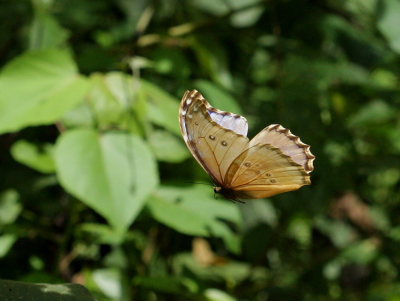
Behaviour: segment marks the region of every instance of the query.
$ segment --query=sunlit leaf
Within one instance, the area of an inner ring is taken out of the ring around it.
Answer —
[[[55,165],[54,160],[52,154],[53,150],[53,146],[49,144],[42,146],[38,146],[29,142],[24,140],[20,140],[12,146],[11,152],[15,160],[32,168],[44,173],[51,173],[55,172]]]
[[[76,66],[68,52],[59,50],[45,50],[27,53],[15,59],[6,65],[0,75],[0,110],[2,114],[0,121],[0,133],[15,131],[27,126],[43,124],[49,124],[54,122],[84,99],[83,97],[87,90],[88,86],[87,82],[84,77],[78,74]]]
[[[93,279],[96,284],[101,291],[107,296],[114,299],[121,299],[123,295],[122,281],[120,273],[117,269],[98,269],[93,272]]]
[[[0,226],[12,223],[14,222],[22,210],[22,206],[19,202],[18,200],[19,198],[19,194],[14,190],[5,190],[0,196]]]
[[[232,4],[239,8],[238,12],[232,15],[231,20],[232,25],[236,27],[248,27],[254,25],[258,21],[262,14],[264,10],[263,6],[261,5],[259,0],[241,0],[239,1],[235,0],[233,1],[231,0]],[[239,9],[244,7],[247,9]]]
[[[5,235],[0,235],[0,258],[4,257],[10,250],[14,244],[17,239],[18,239],[17,235],[13,234],[3,234]]]
[[[206,298],[207,301],[233,301],[238,300],[229,295],[225,292],[221,290],[215,289],[210,289],[212,288],[205,290],[204,294]]]
[[[148,196],[154,189],[158,182],[155,162],[147,145],[137,136],[125,133],[110,133],[100,134],[92,130],[73,130],[62,135],[56,145],[55,157],[57,166],[57,174],[63,187],[68,191],[107,219],[109,223],[117,229],[124,231],[132,222],[140,211]]]

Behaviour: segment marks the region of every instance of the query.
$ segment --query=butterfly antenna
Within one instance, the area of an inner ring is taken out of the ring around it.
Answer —
[[[246,202],[239,199],[230,199],[232,202],[236,203],[245,204]]]

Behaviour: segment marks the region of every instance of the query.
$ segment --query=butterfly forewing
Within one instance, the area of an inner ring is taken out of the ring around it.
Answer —
[[[248,138],[233,131],[225,128],[221,126],[212,119],[209,112],[218,112],[212,108],[199,92],[196,91],[186,92],[182,100],[180,114],[180,123],[183,136],[188,147],[194,156],[202,166],[211,176],[216,183],[224,186],[223,177],[234,159],[248,146]],[[230,121],[230,127],[243,131],[243,128],[248,128],[243,126],[243,121],[237,122],[232,121],[240,118],[235,118]],[[219,111],[219,115],[223,117],[223,112]]]

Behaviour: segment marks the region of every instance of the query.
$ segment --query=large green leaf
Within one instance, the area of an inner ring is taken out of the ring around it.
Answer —
[[[199,186],[190,188],[172,187],[163,187],[158,190],[148,203],[148,206],[153,216],[160,222],[184,234],[202,236],[215,236],[223,238],[225,242],[232,252],[239,252],[239,239],[237,235],[231,231],[226,222],[230,222],[238,228],[242,228],[242,219],[240,214],[239,205],[226,200],[217,200],[212,197],[212,188]]]
[[[59,50],[45,50],[43,51],[31,52],[24,54],[10,62],[2,71],[0,75],[0,110],[1,114],[0,121],[0,133],[18,130],[27,126],[53,123],[81,101],[88,87],[87,81],[82,76],[78,74],[77,68],[68,52]]]
[[[38,300],[47,301],[94,301],[94,297],[89,292],[86,288],[78,284],[46,284],[42,283],[38,284],[34,283],[11,281],[7,280],[0,280],[0,295],[2,301],[10,301],[15,300],[34,301]]]
[[[56,146],[55,156],[58,176],[64,188],[106,218],[108,222],[118,230],[125,230],[132,222],[140,211],[146,199],[156,186],[158,181],[155,161],[148,146],[138,137],[127,133],[112,133],[100,134],[92,130],[75,130],[63,134],[59,139]]]

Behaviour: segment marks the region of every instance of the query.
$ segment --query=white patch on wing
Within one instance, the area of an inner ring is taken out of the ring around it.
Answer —
[[[248,128],[247,120],[244,117],[223,112],[221,113],[212,110],[208,110],[208,112],[213,121],[225,128],[233,131],[241,135],[246,136],[247,136]]]
[[[213,111],[208,111],[212,120],[219,124],[220,124],[221,119],[225,116],[221,114]]]

